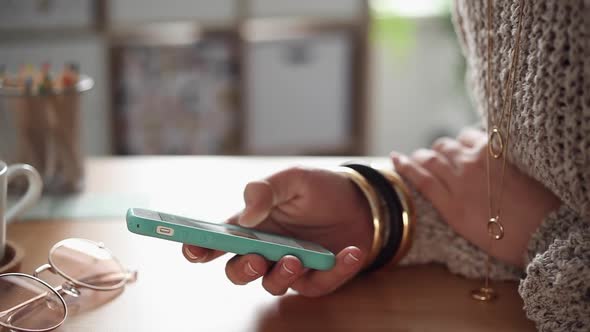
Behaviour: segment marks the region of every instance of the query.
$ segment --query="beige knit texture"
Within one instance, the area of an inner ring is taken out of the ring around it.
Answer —
[[[590,331],[590,0],[526,0],[519,66],[516,77],[509,158],[521,171],[542,183],[564,202],[562,206],[548,216],[530,240],[526,273],[520,283],[519,292],[523,299],[527,316],[535,322],[539,331]],[[414,245],[402,263],[409,264],[436,262],[446,264],[451,271],[469,277],[482,277],[484,273],[484,253],[452,231],[440,218],[429,202],[417,195],[419,217]],[[483,0],[456,0],[453,15],[455,26],[468,66],[467,85],[475,105],[486,125],[487,29],[487,2]],[[492,67],[492,116],[497,119],[505,102],[502,98],[517,32],[519,0],[494,0],[494,13]],[[493,261],[492,277],[498,279],[518,279],[522,272]]]

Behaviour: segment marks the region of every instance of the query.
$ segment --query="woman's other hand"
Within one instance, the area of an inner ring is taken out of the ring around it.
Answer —
[[[409,157],[393,152],[391,156],[397,171],[414,185],[418,191],[428,199],[438,211],[442,217],[456,232],[485,251],[489,250],[490,239],[487,232],[487,223],[489,219],[489,203],[486,172],[487,144],[487,135],[482,131],[467,128],[456,139],[440,138],[433,145],[431,149],[420,149]],[[500,220],[506,233],[500,243],[493,246],[493,250],[490,254],[505,262],[519,267],[523,266],[526,249],[532,233],[538,228],[544,217],[559,206],[560,202],[549,190],[533,179],[523,174],[515,167],[507,163],[506,166]],[[495,171],[491,181],[493,188],[498,188],[500,183],[499,171]],[[501,162],[490,162],[493,171],[498,166]]]

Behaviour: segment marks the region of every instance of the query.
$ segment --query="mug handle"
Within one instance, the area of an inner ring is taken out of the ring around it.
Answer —
[[[8,183],[17,176],[22,175],[26,176],[28,183],[28,187],[26,192],[13,207],[7,210],[5,218],[7,222],[18,216],[38,200],[42,192],[43,184],[40,174],[32,166],[25,164],[16,164],[8,167],[7,176],[7,181]]]

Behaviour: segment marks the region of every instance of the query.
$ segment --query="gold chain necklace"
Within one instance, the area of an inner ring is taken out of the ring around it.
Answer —
[[[513,90],[516,79],[516,73],[519,61],[520,42],[525,1],[520,0],[519,7],[519,17],[517,34],[508,75],[506,79],[505,89],[500,116],[497,123],[493,122],[491,103],[492,93],[491,78],[492,70],[491,57],[493,46],[492,34],[493,28],[493,7],[492,0],[487,0],[487,64],[486,87],[486,102],[488,126],[488,151],[486,155],[488,196],[489,202],[489,218],[486,223],[488,235],[490,236],[489,251],[491,253],[494,241],[501,240],[504,236],[504,227],[500,218],[505,169],[510,136],[512,113]],[[489,279],[490,269],[490,254],[488,254],[486,260],[486,272],[484,285],[472,291],[472,298],[482,301],[490,301],[496,297],[496,292],[490,285]],[[501,162],[499,181],[499,186],[495,191],[492,185],[491,159]],[[506,132],[503,125],[505,113],[507,114]],[[497,196],[497,201],[493,198]]]

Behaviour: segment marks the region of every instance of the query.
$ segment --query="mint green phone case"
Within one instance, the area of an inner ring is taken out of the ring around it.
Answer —
[[[128,231],[141,235],[159,238],[242,255],[252,253],[260,255],[271,261],[277,261],[286,255],[293,255],[300,259],[304,267],[319,270],[329,270],[335,265],[335,255],[319,245],[309,242],[257,231],[234,225],[209,223],[201,221],[144,209],[131,208],[127,212],[126,220]]]

